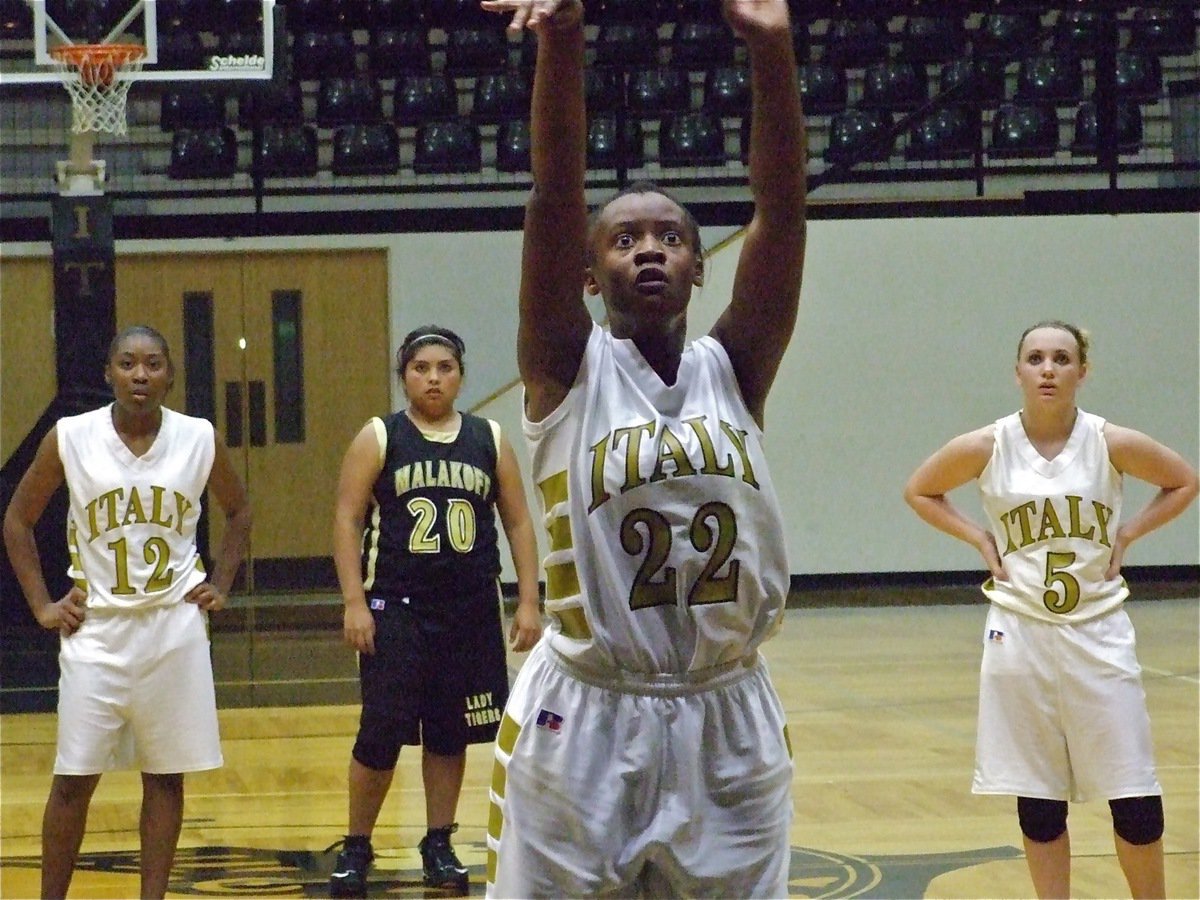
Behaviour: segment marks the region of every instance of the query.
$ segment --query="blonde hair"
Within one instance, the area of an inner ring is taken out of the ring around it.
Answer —
[[[1066,331],[1075,338],[1078,348],[1079,362],[1081,366],[1088,365],[1088,353],[1090,345],[1089,335],[1086,330],[1061,320],[1043,320],[1023,330],[1018,343],[1018,359],[1019,361],[1024,341],[1028,334],[1039,328],[1054,328]]]

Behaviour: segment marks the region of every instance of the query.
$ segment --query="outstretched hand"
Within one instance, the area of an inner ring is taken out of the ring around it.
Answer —
[[[789,20],[787,0],[723,0],[723,13],[726,21],[739,38],[745,40],[752,34],[787,29]]]
[[[581,0],[482,0],[481,6],[484,10],[500,14],[512,12],[513,16],[508,26],[509,31],[515,32],[528,28],[536,32],[545,27],[558,28],[573,26],[582,20],[583,9]]]

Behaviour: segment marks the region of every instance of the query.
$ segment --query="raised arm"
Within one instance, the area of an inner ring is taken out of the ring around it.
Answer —
[[[904,489],[904,499],[924,521],[936,528],[973,546],[979,551],[993,576],[1006,578],[997,548],[990,530],[973,521],[951,504],[946,494],[980,475],[990,459],[994,445],[994,426],[989,425],[952,439],[923,462],[910,477]]]
[[[518,363],[526,394],[526,414],[537,421],[557,407],[574,382],[592,324],[583,299],[587,213],[584,185],[586,162],[586,122],[583,81],[585,42],[581,0],[483,0],[482,8],[497,13],[513,12],[510,29],[530,28],[537,34],[537,55],[531,107],[531,165],[533,185],[526,207],[519,302]]]
[[[748,408],[761,426],[767,396],[793,331],[797,316],[806,238],[806,186],[807,142],[787,3],[756,0],[723,0],[724,14],[731,27],[748,45],[751,74],[752,105],[748,176],[756,210],[744,236],[729,305],[709,332],[721,342],[729,354]]]

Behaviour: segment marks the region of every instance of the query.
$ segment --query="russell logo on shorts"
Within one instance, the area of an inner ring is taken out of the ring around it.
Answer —
[[[553,732],[560,732],[564,720],[562,716],[543,708],[539,711],[536,722],[537,726]]]

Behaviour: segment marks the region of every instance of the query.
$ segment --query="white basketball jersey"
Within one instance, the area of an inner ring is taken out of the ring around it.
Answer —
[[[561,406],[539,423],[523,422],[531,450],[533,476],[540,490],[551,545],[545,563],[550,646],[579,665],[597,671],[619,670],[652,675],[679,675],[728,663],[751,654],[781,621],[790,579],[781,514],[763,452],[762,433],[743,402],[729,358],[718,341],[707,336],[685,347],[675,384],[666,386],[630,340],[617,339],[594,325],[577,378]]]
[[[195,539],[202,499],[216,452],[212,423],[163,408],[161,426],[152,446],[142,457],[135,456],[115,432],[111,405],[80,415],[61,418],[57,423],[58,447],[69,490],[68,538],[71,551],[70,575],[87,593],[88,607],[124,609],[162,606],[180,602],[189,590],[206,578]]]
[[[1013,611],[1053,623],[1085,621],[1108,613],[1120,605],[1129,592],[1123,577],[1109,579],[1105,576],[1120,518],[1123,476],[1111,464],[1103,431],[1105,420],[1079,409],[1073,431],[1060,453],[1052,460],[1044,459],[1027,437],[1018,412],[996,421],[994,451],[978,480],[985,511],[1009,580],[988,579],[982,588],[990,600]]]

